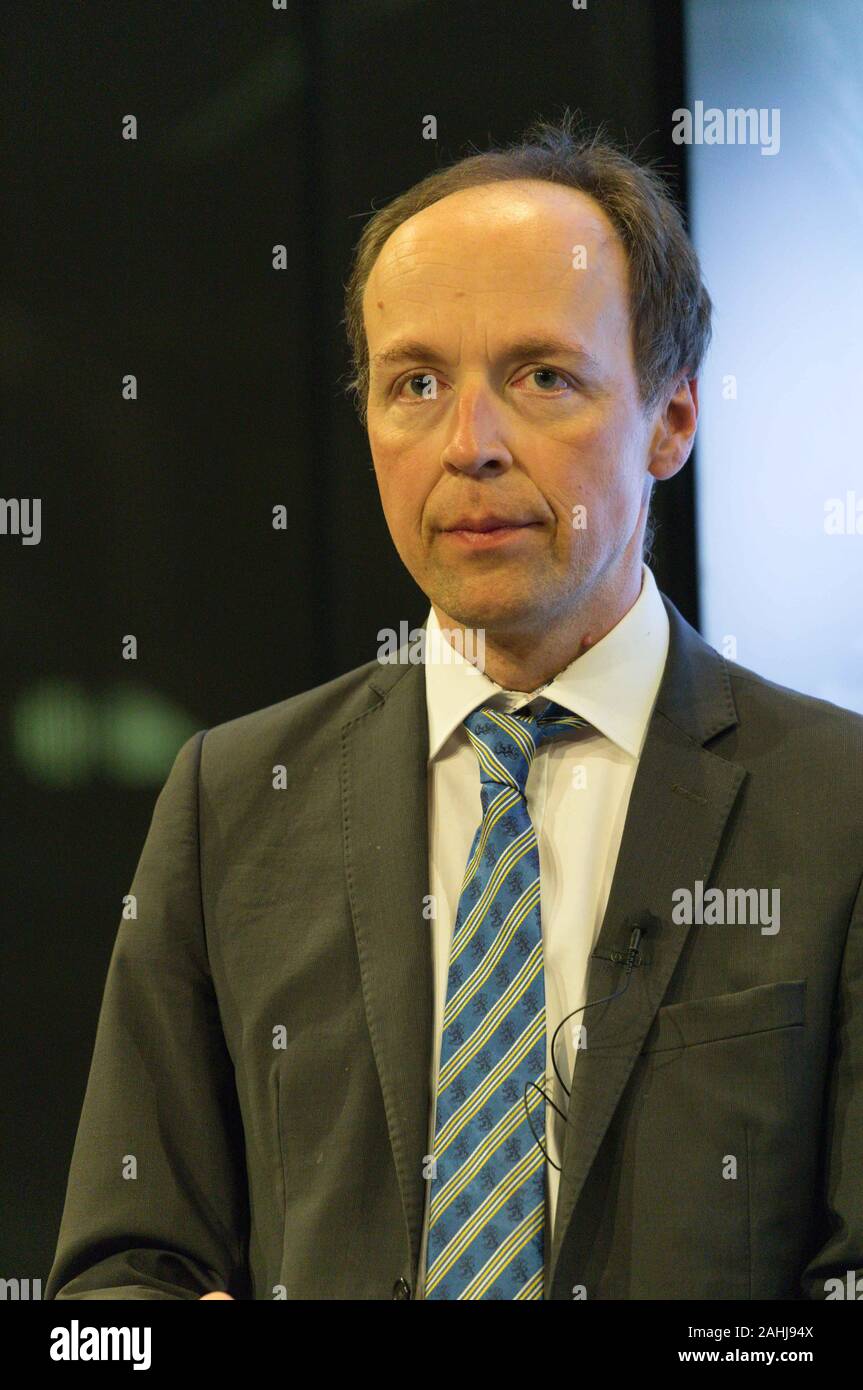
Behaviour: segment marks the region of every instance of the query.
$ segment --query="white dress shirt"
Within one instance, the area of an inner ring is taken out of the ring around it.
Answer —
[[[568,1105],[551,1066],[550,1041],[560,1020],[584,1003],[588,961],[599,934],[616,865],[631,789],[667,657],[669,623],[652,571],[644,564],[640,597],[615,627],[536,693],[505,691],[450,647],[445,660],[426,659],[425,672],[429,735],[429,883],[435,909],[431,922],[435,1005],[428,1154],[433,1154],[435,1102],[451,940],[465,867],[481,814],[479,765],[462,720],[481,704],[511,711],[531,704],[538,710],[551,700],[585,719],[591,728],[574,730],[538,746],[525,787],[528,809],[538,841],[547,1026],[547,1088],[564,1115]],[[570,1087],[582,1014],[577,1014],[559,1034],[554,1054],[559,1068]],[[550,1105],[546,1107],[546,1150],[559,1166],[566,1125]],[[550,1250],[560,1173],[546,1162],[546,1256]],[[418,1297],[423,1293],[432,1180],[427,1183]],[[440,627],[433,609],[429,613],[427,652],[439,651]],[[534,1129],[541,1120],[542,1103],[534,1113]]]

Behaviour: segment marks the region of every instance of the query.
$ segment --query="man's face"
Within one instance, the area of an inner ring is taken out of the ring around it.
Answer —
[[[596,585],[625,565],[640,564],[640,524],[645,513],[655,417],[645,418],[639,401],[629,326],[626,258],[609,221],[594,200],[571,189],[535,181],[482,186],[450,195],[404,222],[384,244],[365,287],[364,310],[370,361],[368,432],[384,512],[399,556],[442,618],[504,634],[537,634],[554,618],[575,611]]]

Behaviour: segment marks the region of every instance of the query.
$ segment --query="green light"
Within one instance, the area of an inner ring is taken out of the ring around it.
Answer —
[[[97,742],[93,709],[84,690],[74,682],[57,679],[43,682],[23,692],[13,709],[12,720],[13,753],[30,778],[57,786],[69,787],[86,780],[92,773]]]
[[[161,786],[181,745],[201,726],[187,712],[157,692],[139,686],[121,685],[100,699],[89,695],[78,682],[55,677],[29,688],[20,695],[12,711],[13,755],[29,779],[60,788],[79,786],[100,775],[121,785],[142,787]]]

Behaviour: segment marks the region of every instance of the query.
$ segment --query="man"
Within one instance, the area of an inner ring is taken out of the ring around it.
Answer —
[[[346,300],[358,391],[387,522],[401,559],[430,600],[426,663],[376,661],[301,696],[196,735],[181,749],[157,806],[132,889],[138,916],[118,928],[48,1298],[823,1298],[863,1266],[863,797],[863,718],[773,684],[717,655],[659,592],[641,556],[653,485],[682,469],[692,448],[711,309],[694,252],[660,180],[608,146],[574,137],[568,118],[508,151],[478,155],[431,176],[370,219],[359,246]],[[479,665],[462,655],[474,634],[483,646]]]

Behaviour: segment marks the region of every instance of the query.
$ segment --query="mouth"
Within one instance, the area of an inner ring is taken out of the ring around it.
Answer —
[[[444,529],[441,534],[449,540],[460,546],[483,550],[520,542],[529,534],[541,528],[541,523],[528,520],[523,521],[490,517],[474,520],[461,520],[452,527]]]

